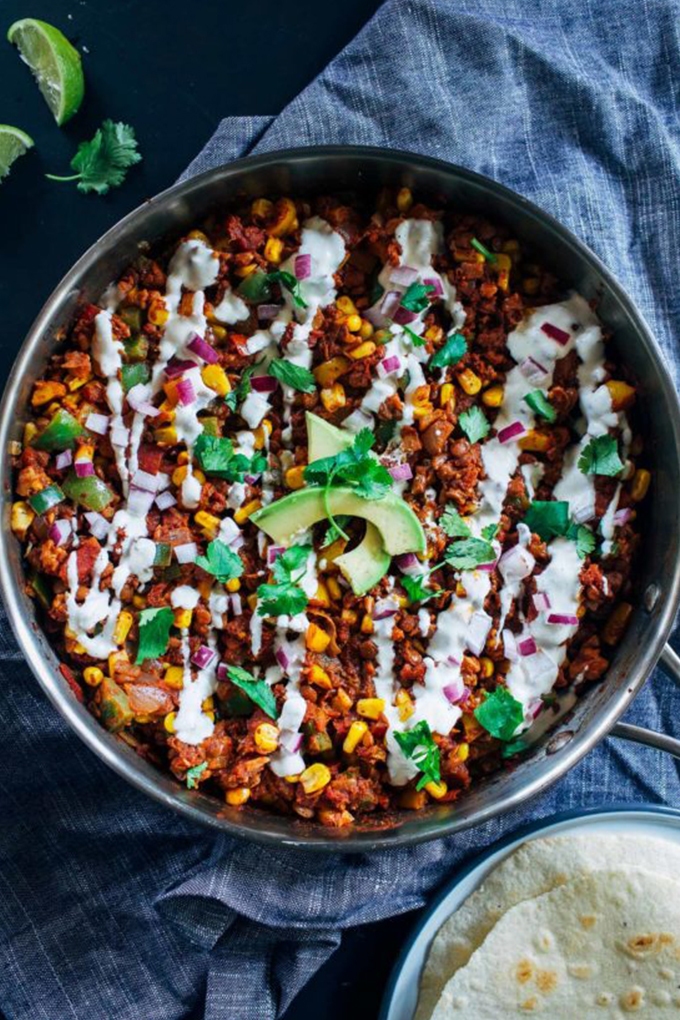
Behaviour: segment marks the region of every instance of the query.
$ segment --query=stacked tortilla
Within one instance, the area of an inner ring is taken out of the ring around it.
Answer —
[[[498,1020],[536,1015],[556,1020],[587,1020],[591,1018],[680,1018],[680,846],[665,839],[594,833],[537,840],[523,844],[492,871],[485,881],[445,923],[435,937],[423,972],[416,1020]]]

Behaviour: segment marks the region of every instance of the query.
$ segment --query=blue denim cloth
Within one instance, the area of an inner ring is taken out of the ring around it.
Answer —
[[[232,840],[190,824],[127,786],[77,741],[41,693],[0,618],[1,710],[5,751],[0,762],[0,1006],[11,1020],[271,1020],[283,1013],[296,992],[338,945],[343,929],[419,907],[459,862],[533,816],[620,801],[679,804],[680,786],[677,763],[652,751],[607,740],[546,795],[518,813],[461,835],[415,848],[368,855],[330,856],[266,849]],[[353,142],[407,148],[467,165],[509,185],[551,211],[596,250],[625,285],[651,324],[671,365],[678,359],[673,328],[679,317],[680,184],[678,4],[664,0],[504,0],[390,0],[339,57],[278,117],[227,119],[188,171],[188,175],[249,152],[314,143]],[[680,736],[680,694],[659,674],[644,688],[628,718]]]

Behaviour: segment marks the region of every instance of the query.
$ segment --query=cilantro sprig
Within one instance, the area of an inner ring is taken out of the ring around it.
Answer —
[[[242,482],[246,475],[258,475],[266,468],[267,462],[266,456],[261,453],[254,453],[252,457],[236,452],[230,439],[226,437],[217,437],[202,433],[198,438],[194,447],[194,453],[201,467],[205,474],[223,479],[232,482]]]
[[[429,368],[442,368],[447,366],[454,365],[464,356],[468,348],[466,339],[461,333],[455,332],[449,335],[444,343],[431,357],[429,363]]]
[[[196,559],[196,564],[209,574],[213,576],[221,583],[225,583],[242,575],[244,571],[244,564],[240,555],[223,542],[217,539],[210,542],[207,547],[205,555],[199,555]]]
[[[439,521],[439,525],[449,537],[456,538],[467,538],[472,537],[471,530],[455,508],[447,505],[442,516]]]
[[[420,790],[430,782],[439,782],[441,778],[440,765],[440,751],[433,738],[429,725],[425,720],[421,720],[411,729],[407,731],[394,731],[394,736],[402,752],[407,758],[411,759],[422,773],[416,785],[416,789]]]
[[[496,562],[496,552],[492,544],[484,539],[471,537],[459,540],[449,546],[444,554],[444,560],[456,570],[469,570],[481,565]]]
[[[414,281],[407,289],[404,293],[401,300],[401,307],[406,309],[415,313],[419,313],[427,308],[429,304],[429,295],[437,288],[432,284],[425,284]]]
[[[267,281],[270,283],[278,283],[290,292],[295,306],[305,309],[308,307],[307,302],[302,298],[300,281],[292,274],[283,270],[277,270],[267,274]]]
[[[526,512],[523,523],[533,532],[545,541],[559,537],[565,537],[575,542],[578,555],[583,559],[594,551],[596,546],[595,536],[591,530],[585,526],[570,520],[569,503],[565,501],[533,501]]]
[[[411,329],[406,325],[400,326],[409,338],[415,347],[421,347],[425,345],[426,341],[424,337],[415,333],[415,331]]]
[[[247,697],[271,718],[275,720],[278,716],[276,700],[272,690],[266,682],[257,678],[245,669],[241,667],[232,665],[227,667],[227,675],[229,680],[247,695]]]
[[[78,190],[84,193],[93,191],[101,195],[106,194],[110,188],[119,186],[123,183],[128,169],[143,159],[138,150],[134,129],[130,125],[106,119],[91,140],[80,143],[77,151],[70,164],[76,174],[65,176],[46,174],[47,178],[57,181],[78,181]]]
[[[618,452],[618,439],[608,434],[592,438],[583,450],[578,461],[578,468],[583,474],[599,475],[613,477],[617,475],[623,470],[624,466]]]
[[[149,659],[154,659],[165,653],[168,646],[170,631],[173,624],[174,616],[172,609],[168,607],[142,610],[139,615],[139,638],[137,654],[135,664],[139,665]]]
[[[296,615],[304,611],[308,603],[308,597],[300,586],[300,582],[305,573],[308,559],[313,550],[311,545],[297,545],[289,548],[276,558],[272,566],[273,582],[262,584],[257,588],[258,606],[257,611],[260,616]]]
[[[474,405],[467,410],[461,413],[458,420],[460,427],[471,443],[475,443],[487,436],[491,427],[484,413],[479,406]]]
[[[208,767],[208,763],[204,761],[198,765],[192,767],[187,770],[185,780],[186,778],[186,784],[188,789],[194,789],[198,788],[200,776],[205,772]]]
[[[224,398],[224,402],[232,412],[236,412],[239,406],[251,391],[251,379],[256,367],[252,365],[245,368],[242,374],[239,382]]]
[[[316,383],[313,374],[306,368],[285,360],[276,360],[271,362],[268,368],[269,375],[274,377],[284,384],[300,392],[307,393],[312,393],[316,391]]]
[[[505,687],[499,687],[485,697],[474,711],[474,716],[482,727],[493,736],[502,741],[506,742],[511,740],[518,726],[524,721],[524,711],[520,702],[515,699]]]

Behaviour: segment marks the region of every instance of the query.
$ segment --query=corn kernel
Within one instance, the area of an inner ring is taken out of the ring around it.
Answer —
[[[292,784],[299,782],[300,778],[300,774],[292,774],[284,777],[285,782]]]
[[[342,296],[337,298],[336,302],[336,306],[344,315],[349,316],[357,314],[357,309],[351,298],[347,296]]]
[[[369,634],[373,633],[373,621],[371,616],[369,613],[365,613],[362,618],[360,629],[363,634]]]
[[[405,187],[400,189],[397,195],[397,207],[400,213],[407,213],[411,207],[413,202],[413,198],[411,190]]]
[[[428,401],[428,402],[421,404],[414,404],[414,409],[413,413],[416,420],[422,421],[432,415],[434,409],[432,403]],[[419,428],[422,430],[424,426],[420,424]]]
[[[276,219],[268,228],[269,234],[274,237],[280,237],[284,235],[295,228],[297,224],[297,215],[295,206],[290,198],[282,198],[275,205],[275,210]]]
[[[435,325],[428,327],[424,334],[424,338],[435,343],[438,343],[444,339],[444,332],[442,327]]]
[[[239,266],[235,271],[236,275],[241,278],[246,278],[257,270],[258,267],[256,262],[251,262],[250,264],[244,265]]]
[[[351,362],[344,356],[337,356],[324,362],[312,371],[316,382],[323,387],[331,386],[339,378],[349,370],[351,366]]]
[[[215,392],[220,396],[226,396],[231,390],[231,386],[227,375],[223,367],[217,364],[205,365],[201,372],[201,377],[206,386]]]
[[[261,502],[255,498],[234,513],[234,519],[237,524],[242,524],[254,513],[261,507]]]
[[[455,405],[455,390],[453,384],[449,383],[445,383],[441,388],[440,393],[440,406],[443,407],[447,406],[453,400]]]
[[[632,614],[632,604],[625,602],[621,602],[612,612],[606,622],[601,632],[603,641],[609,645],[616,645],[622,636]]]
[[[314,595],[314,600],[321,603],[326,606],[330,606],[330,598],[327,586],[324,581],[320,580],[318,583],[316,591]]]
[[[363,342],[356,347],[348,351],[348,356],[354,360],[360,360],[372,356],[376,350],[376,345],[373,341],[369,340]]]
[[[327,648],[330,643],[331,637],[325,631],[316,624],[312,622],[307,629],[305,639],[306,647],[311,651],[319,653],[323,653]]]
[[[330,677],[326,671],[322,667],[317,664],[313,664],[310,668],[308,675],[309,683],[326,690],[332,689],[332,682]]]
[[[469,743],[465,742],[461,742],[458,746],[456,750],[456,757],[460,762],[464,762],[468,759],[469,755]]]
[[[264,722],[256,727],[253,736],[256,747],[263,754],[270,754],[277,750],[279,741],[279,732],[278,727],[271,723]]]
[[[481,397],[482,401],[486,406],[494,408],[500,407],[502,404],[504,396],[504,387],[500,385],[495,385],[485,390]]]
[[[253,201],[251,205],[251,214],[255,217],[268,218],[272,213],[274,208],[273,203],[269,200],[264,198],[260,198]]]
[[[435,782],[437,781],[431,781],[424,785],[424,790],[432,797],[435,799],[442,799],[448,791],[447,783],[443,781]]]
[[[216,718],[216,715],[214,711],[208,711],[203,714],[212,722],[215,722]]]
[[[133,607],[138,610],[144,609],[146,606],[146,600],[143,595],[135,594],[132,600]]]
[[[374,720],[378,719],[383,711],[385,706],[385,701],[381,698],[364,698],[357,701],[357,712],[360,716]]]
[[[346,713],[353,706],[353,701],[350,695],[341,687],[337,692],[333,700],[333,706],[336,711]]]
[[[322,389],[320,395],[322,403],[327,411],[333,412],[345,406],[346,404],[346,395],[344,387],[341,383],[337,382],[328,387]]]
[[[65,385],[60,382],[55,381],[39,380],[35,385],[31,400],[32,406],[37,407],[48,403],[53,400],[65,396],[67,391]]]
[[[256,610],[258,602],[257,596],[256,592],[252,594],[247,596],[247,602],[249,607],[253,612]]]
[[[279,264],[281,260],[284,245],[282,240],[277,237],[269,237],[265,245],[264,252],[264,257],[270,262],[274,264]]]
[[[170,446],[175,445],[178,441],[177,433],[174,427],[170,426],[155,431],[154,438],[158,445],[165,446]]]
[[[171,477],[172,481],[175,486],[179,487],[185,479],[188,473],[188,465],[182,465],[174,470]]]
[[[353,333],[357,333],[361,330],[362,322],[361,317],[357,314],[351,314],[347,319],[345,324],[348,330]]]
[[[310,794],[317,792],[324,788],[331,781],[331,774],[329,768],[325,765],[321,763],[315,763],[303,771],[299,778],[305,793]]]
[[[355,625],[358,619],[358,615],[356,611],[348,609],[343,609],[341,615],[341,619],[351,625]]]
[[[225,797],[226,803],[232,806],[242,806],[248,801],[251,795],[250,788],[245,787],[226,790]]]
[[[225,327],[221,325],[217,324],[212,324],[212,332],[215,340],[220,341],[224,341],[227,337],[227,331]]]
[[[28,447],[38,432],[38,428],[33,422],[29,422],[24,426],[22,443],[24,447]]]
[[[238,592],[241,587],[241,583],[239,578],[233,578],[227,581],[225,586],[227,591],[232,594]]]
[[[610,380],[605,384],[610,393],[612,405],[612,410],[616,412],[630,408],[635,401],[636,391],[634,387],[623,381],[617,380]]]
[[[188,629],[191,625],[193,614],[192,609],[182,608],[175,609],[173,614],[174,626],[183,629]]]
[[[83,679],[90,687],[96,687],[100,685],[104,678],[103,671],[97,667],[86,667],[83,672]]]
[[[164,718],[164,728],[168,733],[173,734],[175,731],[175,726],[176,712],[169,712]]]
[[[457,375],[459,383],[466,394],[471,395],[475,395],[480,391],[482,384],[481,379],[470,369],[465,369]]]
[[[129,658],[126,652],[122,651],[117,651],[109,654],[107,661],[108,663],[108,671],[110,676],[115,679],[116,668],[119,663],[129,663]]]
[[[324,549],[324,558],[327,562],[332,563],[343,553],[347,545],[347,541],[344,538],[340,537]]]
[[[190,459],[188,451],[184,450],[180,451],[176,458],[178,465],[184,465],[188,464]]]
[[[86,384],[91,378],[91,376],[84,377],[73,377],[67,378],[67,385],[70,392],[72,393],[76,391]]]
[[[343,751],[347,754],[352,754],[368,730],[368,724],[362,721],[354,721],[350,727],[343,743]]]
[[[651,480],[651,475],[649,471],[645,469],[638,469],[635,473],[631,486],[630,493],[632,499],[636,502],[642,501],[645,497],[649,488]]]
[[[334,576],[329,576],[326,580],[327,589],[331,598],[339,601],[342,597],[342,590],[337,580]]]
[[[24,540],[29,529],[36,515],[28,503],[21,501],[17,501],[13,503],[11,511],[11,529],[20,541]]]
[[[217,517],[204,511],[198,511],[194,516],[195,523],[199,525],[202,531],[203,535],[209,539],[214,539],[219,530],[221,520]]]
[[[481,666],[481,675],[483,679],[488,679],[493,675],[494,671],[494,663],[490,658],[486,657],[482,657],[479,661]]]
[[[169,313],[163,301],[152,301],[152,302],[148,309],[147,313],[149,321],[154,325],[161,326],[165,325],[169,317]]]
[[[413,714],[415,710],[412,699],[408,691],[401,689],[397,692],[395,701],[398,711],[399,718],[401,722],[407,721]]]
[[[398,802],[399,806],[406,809],[415,810],[420,810],[425,807],[427,800],[427,796],[424,790],[418,791],[413,788],[408,788],[401,793]]]
[[[173,689],[180,690],[184,687],[184,671],[182,667],[170,665],[166,668],[163,680],[165,684]]]
[[[361,329],[360,327],[359,334],[362,340],[366,340],[374,335],[374,328],[372,324],[367,320],[362,320]]]
[[[551,441],[551,435],[534,430],[530,430],[518,442],[520,449],[533,452],[545,452],[549,449]]]
[[[305,465],[295,465],[287,470],[285,474],[285,481],[286,485],[289,489],[296,490],[302,488],[305,484],[304,475]]]
[[[501,291],[505,292],[509,291],[510,277],[509,271],[505,270],[501,270],[498,274],[497,280],[498,286]]]
[[[118,646],[122,645],[125,641],[131,628],[133,622],[133,618],[132,614],[126,611],[122,611],[118,616],[113,633],[113,640]]]

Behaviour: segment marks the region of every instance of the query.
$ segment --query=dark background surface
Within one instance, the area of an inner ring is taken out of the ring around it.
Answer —
[[[223,116],[245,114],[277,114],[356,33],[380,5],[379,0],[346,0],[333,4],[302,0],[286,4],[269,0],[238,4],[225,0],[117,0],[0,0],[0,121],[19,127],[31,134],[37,147],[15,164],[10,176],[0,186],[0,306],[3,310],[0,384],[5,380],[23,338],[45,299],[72,264],[105,230],[148,197],[171,185],[208,139]],[[285,1017],[290,1020],[374,1020],[390,968],[415,918],[413,914],[347,932],[341,948],[301,993]],[[31,15],[57,25],[83,53],[87,95],[78,116],[59,130],[27,69],[3,37],[12,21]],[[134,125],[144,161],[132,169],[125,184],[105,197],[79,194],[74,184],[47,181],[43,173],[65,174],[79,141],[90,137],[106,116]]]

